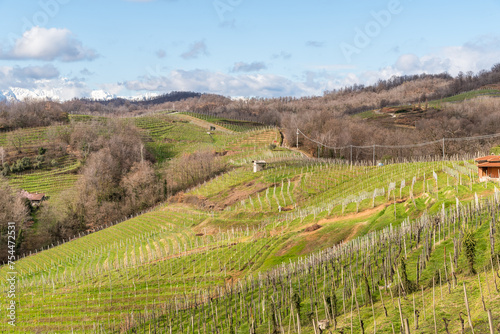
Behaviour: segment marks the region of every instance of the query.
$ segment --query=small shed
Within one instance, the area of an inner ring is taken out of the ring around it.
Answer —
[[[45,194],[36,192],[37,193],[30,193],[26,191],[23,190],[21,193],[21,197],[24,198],[28,199],[33,206],[39,206],[46,198]]]
[[[475,159],[477,164],[480,181],[484,181],[492,179],[500,180],[500,156],[496,155],[491,155],[487,156],[481,157]]]
[[[265,161],[261,160],[256,160],[251,162],[253,162],[253,172],[256,173],[265,169],[267,163]]]

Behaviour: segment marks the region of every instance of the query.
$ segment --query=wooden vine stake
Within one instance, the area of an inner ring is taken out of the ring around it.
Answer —
[[[488,317],[489,326],[490,330],[490,334],[494,334],[494,330],[492,314],[490,309],[487,311]]]
[[[471,328],[473,334],[475,333],[474,330],[471,318],[469,305],[468,301],[466,288],[465,286],[465,282],[463,282],[464,296],[467,312],[467,313],[469,324]]]

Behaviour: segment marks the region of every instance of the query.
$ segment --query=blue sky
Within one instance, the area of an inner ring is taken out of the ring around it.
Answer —
[[[298,96],[321,95],[324,91],[356,83],[365,84],[403,74],[448,72],[454,76],[460,71],[477,71],[489,68],[500,60],[500,2],[491,0],[476,2],[467,1],[357,0],[266,1],[260,0],[100,0],[0,0],[0,11],[3,15],[0,24],[0,90],[18,87],[33,90],[55,90],[62,99],[91,95],[92,91],[101,90],[121,96],[128,96],[184,90],[214,93],[230,96]]]

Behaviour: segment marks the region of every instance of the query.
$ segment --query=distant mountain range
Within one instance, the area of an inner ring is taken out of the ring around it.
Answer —
[[[83,98],[82,100],[106,103],[106,102],[119,101],[141,102],[146,104],[155,103],[172,102],[191,97],[200,96],[200,93],[188,92],[172,92],[167,94],[151,93],[130,97],[118,96],[102,90],[93,90],[88,98]],[[4,101],[9,102],[23,101],[27,99],[60,101],[65,100],[60,97],[60,93],[56,90],[31,90],[23,88],[12,87],[5,90],[0,90],[0,102]]]

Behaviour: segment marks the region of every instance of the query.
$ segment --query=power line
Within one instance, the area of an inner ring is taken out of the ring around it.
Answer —
[[[414,144],[402,145],[379,145],[377,144],[364,146],[350,145],[337,147],[335,146],[330,146],[313,139],[304,134],[301,130],[297,128],[297,140],[299,132],[307,139],[319,145],[329,149],[337,150],[341,150],[351,148],[367,149],[380,148],[391,148],[395,149],[400,148],[410,148],[421,147],[425,146],[439,143],[443,143],[446,141],[460,141],[473,140],[490,139],[500,137],[500,133],[487,135],[475,136],[468,137],[450,138],[445,138],[438,140]]]

